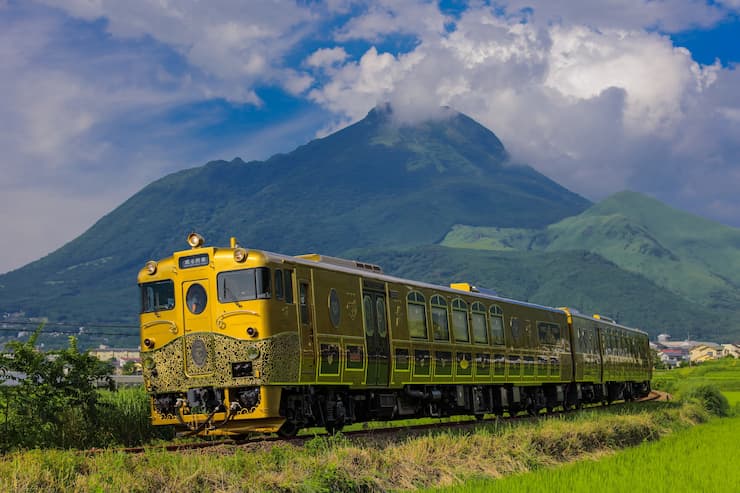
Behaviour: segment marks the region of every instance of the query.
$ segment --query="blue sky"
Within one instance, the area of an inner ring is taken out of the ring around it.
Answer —
[[[740,0],[712,1],[687,0],[457,1],[376,1],[342,0],[258,1],[50,0],[28,1],[0,0],[0,229],[0,272],[17,268],[69,242],[148,183],[169,173],[217,159],[263,159],[334,131],[361,118],[378,102],[392,102],[400,121],[412,123],[429,117],[442,104],[470,115],[496,133],[516,160],[528,164],[594,202],[623,189],[640,191],[683,210],[738,227],[740,219]]]

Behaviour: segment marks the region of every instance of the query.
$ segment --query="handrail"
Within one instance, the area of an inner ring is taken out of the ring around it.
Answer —
[[[245,314],[257,316],[260,316],[259,313],[251,310],[235,310],[230,312],[226,312],[220,315],[216,320],[216,325],[221,329],[225,329],[226,325],[224,319],[231,316]]]
[[[159,324],[163,324],[170,325],[170,331],[174,334],[176,334],[178,330],[177,325],[173,322],[169,320],[154,320],[141,325],[141,329],[143,330]]]

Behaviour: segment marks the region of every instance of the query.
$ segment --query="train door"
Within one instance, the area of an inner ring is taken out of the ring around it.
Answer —
[[[383,283],[372,283],[365,281],[363,285],[363,308],[368,360],[367,366],[366,385],[371,386],[388,386],[390,360],[389,356],[390,350],[389,346],[388,321],[385,290]]]
[[[301,349],[301,372],[300,381],[305,382],[314,382],[316,379],[316,363],[315,334],[313,307],[313,300],[310,276],[310,270],[299,268],[296,271],[298,293],[298,313],[300,337]]]
[[[213,343],[211,329],[211,306],[214,300],[209,300],[207,294],[208,279],[182,282],[182,296],[185,301],[183,305],[183,326],[185,337],[182,339],[185,365],[185,371],[188,376],[203,376],[213,373],[212,363]]]

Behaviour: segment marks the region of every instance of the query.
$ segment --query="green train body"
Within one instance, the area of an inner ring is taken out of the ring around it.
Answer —
[[[147,263],[138,276],[142,296],[141,337],[145,386],[151,396],[152,423],[201,434],[242,434],[248,432],[275,432],[288,436],[307,426],[323,426],[332,431],[352,422],[460,414],[475,415],[527,412],[640,397],[649,394],[652,367],[647,334],[599,316],[585,316],[567,308],[552,308],[506,299],[462,283],[444,287],[384,275],[379,266],[313,254],[295,257],[241,248],[233,238],[228,248],[204,247],[202,238],[192,233],[188,239],[192,249],[174,253],[172,257]]]

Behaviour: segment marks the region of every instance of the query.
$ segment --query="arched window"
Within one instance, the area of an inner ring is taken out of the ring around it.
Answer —
[[[444,298],[438,295],[435,295],[430,299],[434,339],[440,341],[449,341],[449,328],[448,321],[447,304]]]
[[[457,342],[469,342],[470,340],[468,322],[468,318],[467,303],[461,299],[455,299],[452,303],[452,328],[456,343]]]
[[[503,313],[501,309],[498,305],[492,305],[489,312],[490,314],[490,324],[491,328],[492,340],[493,344],[498,345],[504,345],[505,341],[504,339],[503,318]]]
[[[471,317],[473,337],[474,342],[478,344],[488,344],[488,335],[487,324],[486,309],[484,305],[478,302],[476,302],[471,305]]]
[[[407,314],[409,334],[411,338],[428,339],[427,333],[426,312],[425,298],[420,292],[410,292],[407,297]]]

